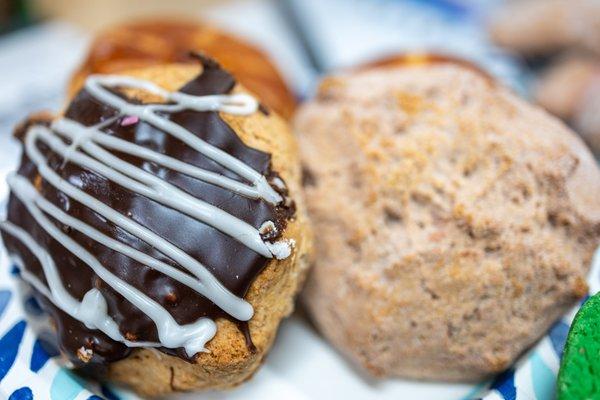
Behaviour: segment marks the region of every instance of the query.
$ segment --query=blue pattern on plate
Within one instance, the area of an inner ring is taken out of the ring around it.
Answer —
[[[23,320],[14,325],[0,340],[0,382],[4,378],[11,368],[16,358],[21,342],[25,330],[26,322]]]
[[[563,349],[566,342],[567,337],[569,330],[569,325],[561,320],[554,325],[550,330],[548,334],[554,350],[559,358],[562,357]]]
[[[49,359],[58,355],[58,351],[52,345],[45,343],[42,339],[38,338],[35,342],[33,347],[31,359],[30,364],[30,369],[34,372],[38,372],[46,363]]]
[[[8,400],[32,400],[34,399],[33,394],[31,388],[27,387],[21,387],[13,392],[9,397]]]
[[[43,314],[44,312],[36,298],[32,296],[30,296],[25,300],[24,305],[25,309],[27,313],[32,315],[35,316],[39,316]]]
[[[121,400],[119,396],[114,393],[108,386],[104,385],[102,385],[101,388],[102,394],[106,399],[107,400]]]
[[[1,318],[5,310],[10,302],[12,295],[11,291],[7,290],[1,290],[0,293],[0,318]]]
[[[531,380],[533,383],[533,388],[537,399],[555,399],[555,384],[556,378],[553,372],[544,361],[538,352],[534,352],[530,360],[531,364]]]
[[[83,380],[68,370],[63,368],[57,373],[53,380],[50,391],[50,396],[51,400],[74,400],[84,388]]]
[[[491,389],[496,391],[502,395],[503,399],[508,400],[516,400],[516,389],[514,379],[515,375],[515,371],[512,369],[510,369],[501,374],[496,378],[492,384]]]

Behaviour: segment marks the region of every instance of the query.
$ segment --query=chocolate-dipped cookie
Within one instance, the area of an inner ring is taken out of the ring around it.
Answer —
[[[5,246],[54,322],[62,353],[85,372],[128,384],[142,394],[155,395],[181,390],[230,387],[250,378],[273,342],[280,319],[292,312],[294,296],[306,272],[309,238],[299,186],[300,175],[296,144],[285,122],[274,113],[261,112],[258,100],[244,91],[229,73],[211,60],[199,56],[200,64],[155,66],[118,75],[91,75],[62,115],[52,118],[34,118],[16,132],[25,147],[19,170],[7,179],[11,190],[7,220],[0,225]]]

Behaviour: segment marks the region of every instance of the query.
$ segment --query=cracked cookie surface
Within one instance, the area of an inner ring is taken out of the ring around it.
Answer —
[[[381,69],[325,78],[315,99],[302,107],[295,120],[305,171],[304,182],[309,211],[317,235],[315,264],[302,297],[319,330],[346,356],[375,375],[451,380],[476,380],[502,370],[547,330],[550,324],[586,292],[585,275],[600,236],[600,171],[586,146],[563,124],[478,73],[454,65],[426,65],[410,67]]]

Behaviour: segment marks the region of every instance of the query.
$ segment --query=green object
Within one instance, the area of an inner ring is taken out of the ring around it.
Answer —
[[[557,387],[558,400],[593,400],[600,399],[600,293],[587,300],[577,314],[570,329],[562,358]]]

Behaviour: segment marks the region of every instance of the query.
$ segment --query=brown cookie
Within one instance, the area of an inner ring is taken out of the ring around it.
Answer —
[[[272,154],[272,166],[286,183],[296,208],[296,216],[287,225],[284,237],[294,239],[296,243],[293,255],[284,260],[271,260],[250,287],[245,298],[254,306],[255,314],[248,324],[255,351],[250,351],[243,335],[235,324],[225,319],[217,320],[218,330],[216,336],[208,344],[209,353],[202,353],[194,363],[148,349],[137,351],[125,359],[109,366],[108,378],[132,387],[138,392],[151,396],[177,391],[185,391],[201,389],[221,389],[236,386],[251,378],[263,361],[273,342],[280,322],[294,310],[294,296],[302,286],[309,266],[308,255],[312,242],[311,230],[305,216],[305,208],[299,184],[300,174],[297,144],[286,122],[275,114],[265,115],[259,112],[249,117],[222,115],[243,142],[249,146]],[[197,68],[189,66],[162,66],[130,72],[131,75],[149,79],[163,86],[175,89],[196,73]]]
[[[585,274],[600,237],[600,171],[588,149],[577,136],[556,119],[524,101],[505,88],[459,65],[424,64],[372,70],[325,78],[315,98],[300,109],[295,120],[306,177],[304,181],[309,213],[317,236],[315,262],[302,297],[317,327],[342,353],[374,375],[457,381],[477,380],[505,369],[586,291]]]
[[[82,167],[58,157],[46,145],[38,144],[38,149],[47,160],[49,169],[69,183],[59,189],[25,156],[17,176],[30,185],[59,211],[45,214],[60,230],[54,234],[31,210],[27,198],[13,188],[8,213],[9,227],[2,225],[2,236],[10,254],[21,261],[25,279],[37,278],[43,286],[48,279],[46,271],[26,247],[31,246],[14,235],[16,225],[30,235],[55,262],[64,287],[75,300],[84,303],[89,293],[100,294],[108,308],[107,315],[117,323],[119,332],[130,342],[157,343],[161,348],[134,347],[79,321],[49,295],[47,289],[37,291],[37,295],[54,320],[63,354],[87,373],[127,385],[143,395],[156,396],[172,392],[233,387],[250,378],[262,362],[275,337],[280,321],[293,310],[293,299],[303,282],[308,266],[307,254],[311,243],[311,236],[300,191],[300,166],[296,142],[286,122],[276,114],[257,110],[248,115],[235,115],[229,112],[201,111],[186,108],[161,114],[228,154],[264,173],[271,187],[277,187],[283,199],[280,203],[267,204],[266,200],[249,198],[157,164],[113,149],[111,154],[156,176],[193,196],[245,221],[259,232],[264,243],[292,243],[290,255],[279,259],[262,256],[217,228],[159,200],[108,179],[97,170]],[[252,304],[254,313],[247,325],[218,307],[206,297],[144,263],[96,239],[65,217],[73,217],[104,235],[186,273],[191,272],[174,258],[117,222],[103,218],[97,211],[61,191],[69,186],[74,187],[102,201],[126,218],[144,226],[203,264],[230,292]],[[157,126],[126,113],[109,122],[116,111],[86,89],[75,96],[63,117],[87,126],[108,121],[102,128],[108,135],[201,168],[241,180],[218,164]],[[149,314],[132,302],[122,289],[83,260],[60,236],[70,238],[99,260],[104,268],[166,310],[178,324],[191,324],[208,317],[216,322],[216,334],[206,345],[206,352],[188,353],[183,347],[173,348],[165,344]],[[143,79],[170,91],[183,91],[191,96],[243,94],[246,90],[214,62],[202,58],[202,65],[180,64],[163,65],[122,72],[125,76]],[[119,87],[117,94],[133,104],[164,103],[164,99],[142,90]],[[264,229],[255,216],[271,215],[276,231]],[[91,139],[86,138],[69,151],[72,158]],[[30,130],[20,136],[26,141],[32,138]],[[66,129],[53,125],[50,130]]]

